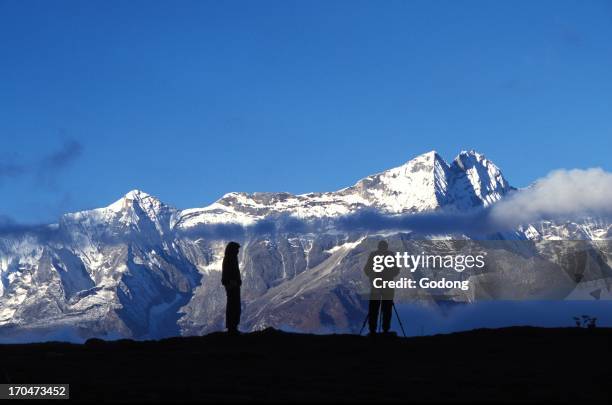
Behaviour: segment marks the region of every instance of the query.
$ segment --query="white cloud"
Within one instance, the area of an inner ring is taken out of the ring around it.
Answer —
[[[523,224],[543,219],[569,219],[587,215],[599,216],[612,214],[612,174],[599,168],[593,168],[584,170],[578,169],[553,171],[545,177],[536,181],[532,186],[518,191],[493,206],[491,214],[492,221],[505,225],[514,225]]]

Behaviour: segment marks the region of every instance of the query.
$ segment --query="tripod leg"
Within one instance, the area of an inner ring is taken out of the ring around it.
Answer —
[[[362,324],[362,326],[359,332],[359,335],[361,335],[365,326],[369,319],[370,315],[370,313],[368,312]]]
[[[379,316],[378,321],[378,333],[381,333],[382,331],[383,312],[382,311],[383,306],[382,303],[383,303],[382,299],[378,302],[380,303],[378,313]]]
[[[393,308],[399,323],[404,337],[406,337],[405,331],[400,317],[394,303],[392,303]]]

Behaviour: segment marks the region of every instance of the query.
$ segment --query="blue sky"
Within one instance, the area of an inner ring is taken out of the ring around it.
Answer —
[[[521,187],[557,168],[611,167],[612,135],[612,2],[608,1],[222,1],[0,1],[0,214],[25,222],[54,221],[61,212],[105,206],[136,187],[180,208],[208,205],[228,191],[329,191],[350,185],[362,177],[398,165],[419,154],[434,149],[449,161],[462,149],[477,149],[497,163],[512,184]]]

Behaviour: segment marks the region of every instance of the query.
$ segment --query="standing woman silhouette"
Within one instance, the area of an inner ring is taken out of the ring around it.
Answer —
[[[238,325],[240,321],[241,309],[241,302],[240,293],[241,281],[240,272],[238,264],[238,254],[240,246],[237,242],[228,242],[226,247],[222,265],[222,284],[225,288],[227,297],[226,312],[226,327],[229,334],[238,334]]]

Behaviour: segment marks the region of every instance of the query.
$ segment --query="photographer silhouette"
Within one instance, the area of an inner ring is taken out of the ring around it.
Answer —
[[[380,256],[384,257],[389,256],[394,256],[394,253],[388,250],[388,244],[385,240],[381,240],[378,244],[378,249],[371,253],[364,268],[364,272],[369,279],[371,288],[370,292],[368,318],[370,334],[372,336],[376,335],[379,313],[382,312],[382,329],[385,334],[390,330],[393,306],[394,289],[386,286],[379,288],[375,287],[373,282],[375,278],[380,278],[384,281],[392,281],[399,273],[399,268],[395,265],[395,261],[391,261],[393,265],[384,267],[381,271],[377,271],[374,266],[376,257]],[[386,262],[382,258],[379,262]]]

